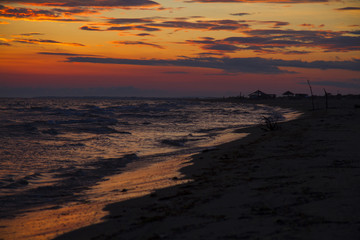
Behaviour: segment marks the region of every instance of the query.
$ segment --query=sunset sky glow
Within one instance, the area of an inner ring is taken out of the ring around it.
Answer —
[[[249,93],[259,89],[265,92],[280,94],[288,90],[298,93],[308,93],[307,80],[311,82],[316,94],[322,94],[324,88],[332,94],[360,94],[360,0],[333,1],[329,0],[158,0],[66,0],[59,1],[41,0],[0,0],[0,96],[71,95],[146,96],[230,96]]]

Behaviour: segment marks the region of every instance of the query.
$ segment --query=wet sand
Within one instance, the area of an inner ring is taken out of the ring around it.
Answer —
[[[178,170],[183,167],[189,165],[189,156],[178,156],[180,157],[167,160],[148,164],[140,168],[136,166],[136,162],[128,165],[128,170],[122,173],[107,177],[107,178],[86,190],[83,197],[65,204],[52,203],[36,208],[31,208],[13,218],[8,218],[0,219],[0,239],[13,240],[38,240],[51,239],[61,234],[93,224],[99,223],[108,213],[102,209],[108,204],[129,199],[143,196],[151,193],[156,189],[172,186],[182,182],[188,182],[188,179],[180,180],[183,176]],[[180,179],[175,181],[173,179]]]
[[[286,107],[293,107],[307,112],[300,119],[280,124],[280,129],[273,131],[265,131],[258,127],[240,130],[251,134],[240,140],[225,144],[192,157],[192,165],[186,167],[181,170],[186,179],[192,179],[192,181],[163,189],[146,196],[109,205],[104,209],[110,213],[104,218],[104,222],[92,225],[61,236],[56,239],[360,239],[360,146],[359,142],[360,130],[360,116],[359,99],[354,100],[332,100],[329,110],[307,111],[312,106],[308,101],[272,101],[264,103]],[[180,180],[173,177],[173,181]]]

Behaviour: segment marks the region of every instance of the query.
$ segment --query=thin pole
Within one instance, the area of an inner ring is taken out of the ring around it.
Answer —
[[[326,111],[328,108],[328,94],[325,89],[324,87],[323,89],[325,94],[326,106]]]

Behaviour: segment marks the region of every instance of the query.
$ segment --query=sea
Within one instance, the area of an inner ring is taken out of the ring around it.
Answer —
[[[256,104],[246,104],[238,102],[215,101],[196,99],[116,98],[0,98],[0,219],[14,217],[49,204],[60,206],[83,197],[90,189],[112,176],[123,173],[130,164],[139,168],[181,156],[188,156],[241,137],[235,130],[261,124],[263,117],[270,117],[279,121],[289,120],[299,115],[291,109],[285,109]],[[102,199],[106,198],[105,192]]]

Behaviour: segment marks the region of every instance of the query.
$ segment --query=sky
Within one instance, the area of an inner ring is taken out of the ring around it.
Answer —
[[[280,95],[288,90],[297,93],[309,93],[307,82],[309,80],[316,95],[322,95],[326,91],[333,94],[360,94],[360,0],[152,0],[0,0],[0,97],[15,96],[152,96],[156,97],[209,96],[231,96],[246,95],[257,90]]]

